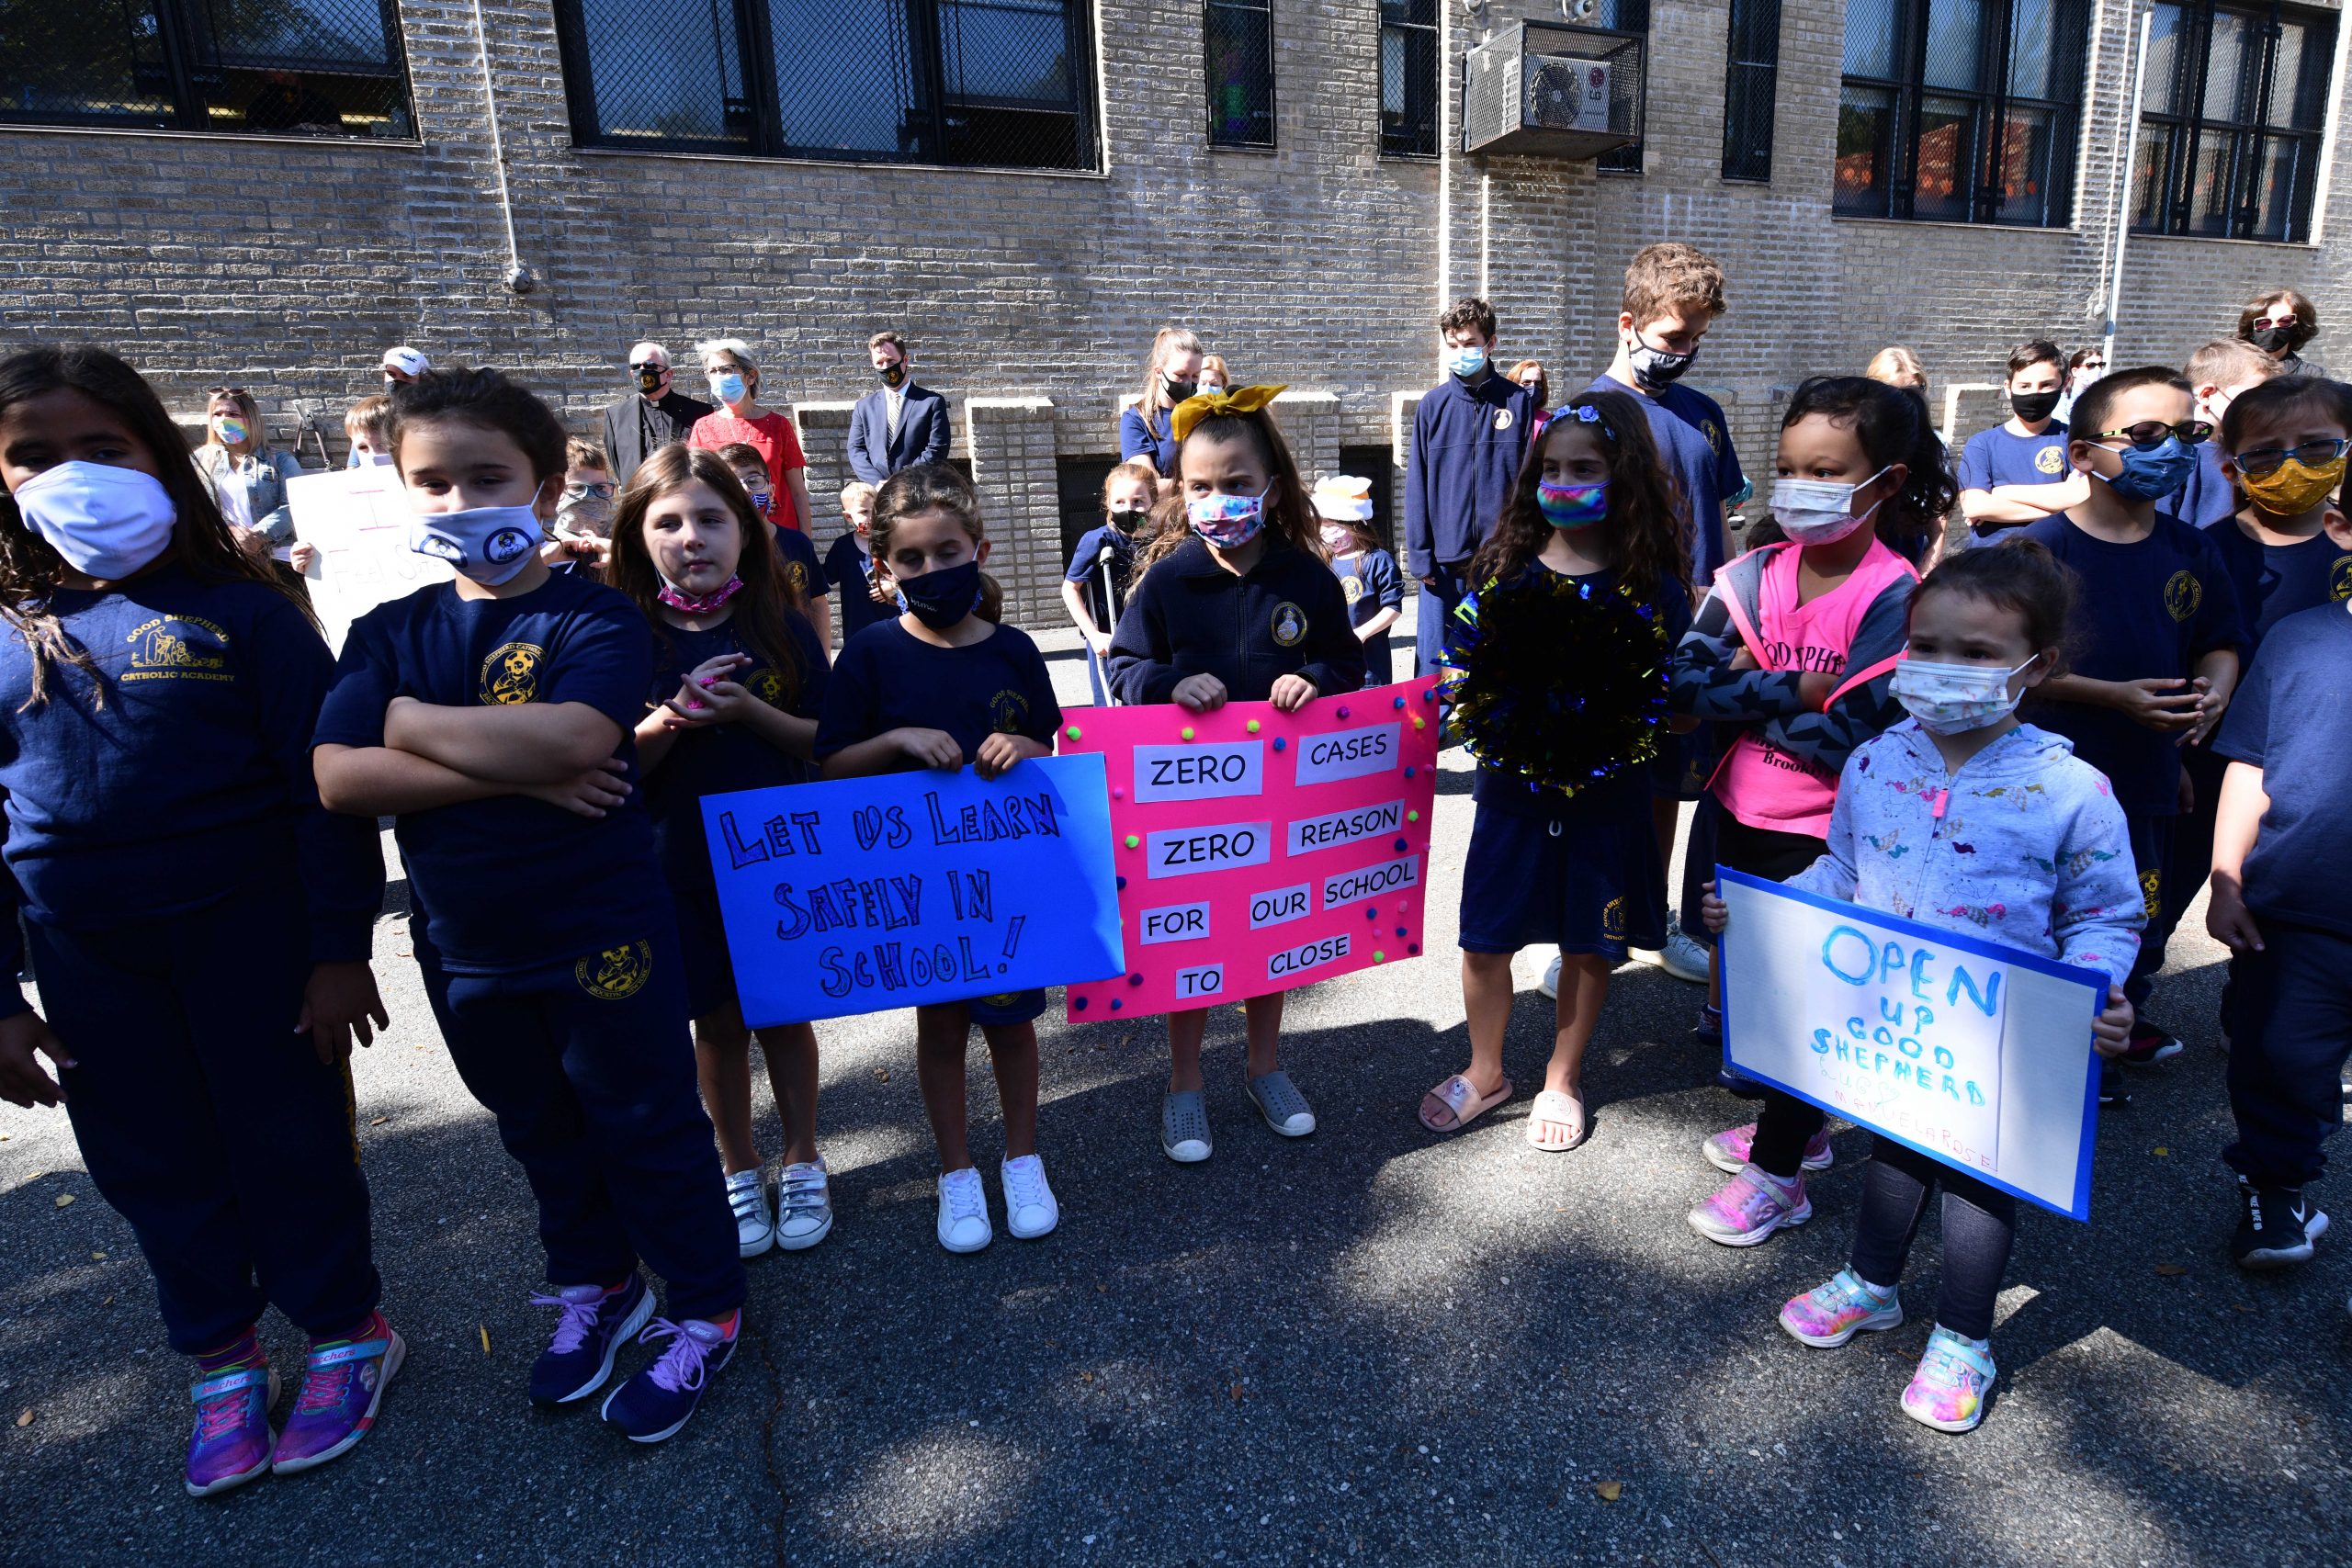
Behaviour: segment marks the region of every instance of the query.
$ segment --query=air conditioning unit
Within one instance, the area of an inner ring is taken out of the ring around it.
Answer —
[[[1465,56],[1463,118],[1464,152],[1531,154],[1574,160],[1591,159],[1642,139],[1645,36],[1630,32],[1516,20],[1503,25]]]

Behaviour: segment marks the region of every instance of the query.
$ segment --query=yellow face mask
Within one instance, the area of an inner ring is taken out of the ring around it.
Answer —
[[[2258,477],[2240,471],[2239,482],[2257,508],[2275,516],[2292,516],[2303,513],[2335,492],[2346,475],[2346,459],[2341,456],[2325,464],[2313,468],[2290,457],[2275,471]]]

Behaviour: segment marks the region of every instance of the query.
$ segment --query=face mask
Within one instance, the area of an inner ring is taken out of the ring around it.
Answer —
[[[168,544],[176,517],[175,506],[160,481],[152,475],[121,467],[74,460],[59,464],[28,479],[13,494],[20,514],[77,572],[100,581],[119,581],[150,564]]]
[[[1199,385],[1198,389],[1199,394],[1205,395],[1222,394],[1228,389],[1223,383],[1215,383],[1204,382]]]
[[[1123,532],[1132,533],[1142,527],[1148,514],[1146,511],[1135,509],[1114,509],[1108,513],[1111,524]]]
[[[2062,395],[2058,390],[2009,394],[2014,414],[2022,422],[2031,423],[2049,418],[2056,408]]]
[[[1695,353],[1677,354],[1651,347],[1636,335],[1628,351],[1628,360],[1637,386],[1645,391],[1655,392],[1671,384],[1684,374],[1695,358]]]
[[[701,615],[715,613],[744,587],[740,577],[731,575],[727,582],[710,593],[695,595],[680,589],[663,578],[656,595],[661,603],[689,615]]]
[[[2254,345],[2267,353],[2275,353],[2286,345],[2291,327],[2273,326],[2255,330],[2251,333],[2249,340]]]
[[[1195,395],[1199,389],[1196,381],[1178,379],[1163,373],[1163,384],[1167,393],[1172,402],[1182,402]]]
[[[1237,549],[1257,536],[1264,525],[1264,494],[1255,496],[1218,494],[1187,500],[1187,514],[1190,526],[1207,543],[1221,549]]]
[[[747,395],[748,384],[745,378],[739,372],[730,371],[709,376],[709,385],[713,394],[724,403],[730,405],[741,402]]]
[[[235,446],[243,444],[249,436],[249,428],[243,420],[232,416],[222,416],[215,421],[215,430],[220,443],[225,446]]]
[[[763,517],[769,515],[773,501],[773,491],[752,491],[746,487],[748,496],[755,511]]]
[[[594,535],[600,537],[609,537],[615,507],[613,500],[588,496],[575,498],[567,496],[558,504],[556,520],[559,528],[570,533]]]
[[[1889,687],[1902,706],[1929,732],[1948,736],[1977,729],[2002,719],[2015,708],[2020,697],[2008,692],[2008,679],[2036,662],[2033,658],[2010,670],[1990,665],[1935,662],[1905,658],[1895,664]]]
[[[886,386],[895,389],[903,383],[907,378],[903,364],[893,364],[878,369],[877,374]]]
[[[1538,506],[1547,523],[1558,529],[1578,529],[1601,520],[1608,512],[1608,481],[1604,480],[1557,484],[1539,479],[1537,490]]]
[[[1486,367],[1487,357],[1486,350],[1476,345],[1451,349],[1446,357],[1446,367],[1451,375],[1465,379],[1476,377]]]
[[[2240,473],[2238,481],[2259,510],[2275,516],[2290,517],[2305,512],[2334,492],[2346,472],[2346,459],[2341,457],[2313,468],[2290,457],[2273,472],[2259,477]]]
[[[470,580],[488,587],[497,587],[513,579],[528,564],[543,535],[537,517],[531,505],[473,508],[448,513],[411,515],[406,537],[411,551],[444,560]]]
[[[1340,524],[1327,522],[1320,525],[1319,533],[1321,541],[1327,549],[1335,555],[1342,555],[1353,552],[1357,547],[1357,541],[1352,530]]]
[[[1887,471],[1883,468],[1857,485],[1792,478],[1775,479],[1770,499],[1770,511],[1791,540],[1801,546],[1828,544],[1846,538],[1866,524],[1880,503],[1875,503],[1858,516],[1853,513],[1853,493]]]
[[[2160,446],[2147,450],[2129,446],[2117,454],[2122,463],[2121,473],[2106,479],[2115,496],[2127,501],[2140,502],[2158,500],[2178,490],[2197,466],[2198,458],[2194,448],[2183,444],[2177,436],[2167,435]]]
[[[636,379],[641,392],[650,396],[661,392],[670,378],[668,371],[656,367],[650,367],[638,370]]]
[[[982,595],[980,565],[976,558],[953,567],[937,570],[919,577],[896,580],[898,607],[933,630],[944,631],[964,621],[979,604]]]

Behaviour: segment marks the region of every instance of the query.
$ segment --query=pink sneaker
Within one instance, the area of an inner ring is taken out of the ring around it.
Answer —
[[[1688,1213],[1688,1222],[1702,1237],[1724,1246],[1744,1247],[1760,1244],[1779,1228],[1799,1226],[1810,1220],[1813,1212],[1801,1177],[1785,1186],[1749,1165],[1717,1192]]]
[[[1749,1163],[1758,1124],[1752,1122],[1715,1134],[1703,1142],[1702,1154],[1710,1162],[1726,1173],[1736,1175]],[[1806,1173],[1818,1173],[1829,1169],[1835,1160],[1826,1125],[1804,1147],[1800,1169]]]
[[[1804,1343],[1819,1348],[1841,1348],[1861,1331],[1894,1328],[1905,1321],[1898,1292],[1878,1293],[1849,1268],[1805,1295],[1789,1300],[1778,1317],[1782,1328]]]
[[[1973,1430],[1982,1419],[1984,1401],[1997,1373],[1987,1342],[1967,1340],[1939,1325],[1934,1328],[1914,1377],[1902,1396],[1902,1409],[1915,1419],[1939,1430],[1956,1433]]]
[[[332,1461],[356,1445],[372,1429],[386,1387],[400,1369],[405,1355],[404,1342],[379,1313],[372,1313],[367,1325],[349,1340],[314,1341],[306,1361],[303,1383],[295,1407],[277,1444],[273,1468],[278,1474],[293,1473]]]
[[[201,1377],[190,1386],[198,1413],[187,1450],[184,1484],[190,1496],[209,1496],[243,1484],[269,1472],[275,1438],[267,1418],[279,1393],[278,1374],[266,1365],[257,1348],[249,1364],[232,1366]]]

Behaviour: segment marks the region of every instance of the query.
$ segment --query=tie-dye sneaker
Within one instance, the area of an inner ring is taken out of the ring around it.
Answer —
[[[1791,1299],[1781,1309],[1778,1321],[1788,1333],[1804,1343],[1818,1348],[1841,1348],[1861,1331],[1894,1328],[1905,1321],[1898,1292],[1891,1290],[1881,1295],[1848,1268],[1805,1295]]]
[[[384,1392],[404,1359],[405,1344],[379,1313],[372,1313],[367,1324],[349,1339],[312,1342],[296,1406],[277,1441],[273,1469],[279,1474],[294,1473],[329,1461],[356,1445],[373,1427]]]
[[[1814,1213],[1801,1176],[1784,1185],[1751,1166],[1746,1167],[1718,1191],[1688,1213],[1688,1222],[1702,1237],[1724,1246],[1743,1247],[1760,1244],[1779,1228],[1803,1225]]]
[[[1758,1123],[1751,1122],[1711,1136],[1702,1144],[1702,1154],[1710,1162],[1726,1173],[1736,1175],[1749,1163]],[[1826,1126],[1807,1143],[1803,1153],[1801,1168],[1804,1173],[1820,1173],[1830,1168],[1834,1161],[1828,1131]]]
[[[1938,1325],[1932,1332],[1916,1373],[1901,1398],[1904,1411],[1917,1421],[1943,1431],[1958,1433],[1973,1429],[1982,1419],[1984,1404],[1996,1374],[1988,1341],[1971,1341]]]
[[[249,1363],[231,1366],[205,1374],[190,1385],[198,1412],[187,1455],[185,1483],[189,1495],[207,1497],[254,1480],[269,1470],[275,1437],[267,1418],[279,1393],[278,1374],[266,1364],[256,1348]]]

